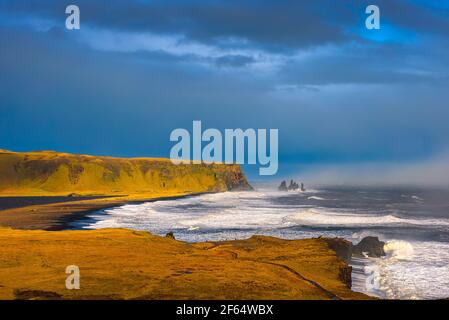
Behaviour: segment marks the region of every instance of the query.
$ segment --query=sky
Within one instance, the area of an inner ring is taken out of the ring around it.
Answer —
[[[170,132],[177,127],[191,130],[193,120],[201,120],[204,128],[275,128],[279,130],[279,177],[304,176],[330,181],[403,181],[409,183],[449,184],[441,173],[449,171],[445,163],[449,163],[449,1],[399,0],[368,1],[330,0],[300,1],[273,0],[257,1],[214,0],[48,1],[0,1],[0,148],[17,151],[54,150],[76,153],[133,157],[138,156],[170,156]],[[81,14],[81,29],[67,31],[65,7],[71,4],[79,6]],[[378,5],[381,15],[381,30],[367,30],[365,8],[371,4]],[[244,166],[251,179],[257,179],[258,166]]]

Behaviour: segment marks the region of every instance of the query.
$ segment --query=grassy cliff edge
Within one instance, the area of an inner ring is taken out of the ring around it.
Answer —
[[[0,195],[5,196],[55,196],[78,195],[120,195],[153,194],[161,193],[170,194],[209,192],[217,192],[240,189],[246,190],[252,189],[241,170],[239,165],[210,164],[186,164],[174,165],[169,159],[157,158],[120,158],[72,154],[49,151],[28,152],[24,153],[0,150]]]
[[[0,299],[367,299],[366,295],[351,291],[349,287],[351,269],[330,247],[327,239],[284,240],[257,235],[245,240],[198,243],[192,244],[150,234],[146,232],[117,229],[54,232],[4,229],[0,229],[0,240],[3,248],[0,252]],[[80,290],[69,290],[65,288],[66,268],[70,265],[77,265],[80,271]]]
[[[0,150],[0,196],[34,196],[107,195],[113,197],[23,207],[0,211],[0,240],[3,248],[0,252],[0,299],[366,299],[370,297],[350,290],[351,268],[338,256],[334,247],[345,248],[344,240],[330,239],[283,240],[269,237],[255,236],[245,240],[197,243],[187,243],[138,231],[115,229],[52,232],[43,230],[64,230],[69,222],[80,218],[87,212],[136,200],[145,200],[207,192],[252,189],[238,165],[208,164],[174,165],[167,159],[140,158],[128,159],[69,154],[46,151],[22,153]],[[81,274],[81,290],[69,290],[65,288],[66,268],[69,264],[79,266]]]

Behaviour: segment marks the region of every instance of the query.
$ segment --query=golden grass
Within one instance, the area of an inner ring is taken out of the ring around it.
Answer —
[[[189,164],[173,165],[169,159],[153,158],[118,158],[98,156],[78,155],[49,151],[31,152],[23,153],[0,150],[0,195],[5,196],[65,196],[69,194],[86,195],[135,195],[165,193],[192,193],[214,191],[224,191],[238,187],[248,188],[249,184],[238,165],[208,164]]]
[[[340,279],[342,270],[347,270],[347,265],[330,250],[323,239],[296,240],[290,241],[267,237],[253,237],[247,240],[212,243],[191,244],[152,235],[146,232],[139,232],[121,229],[109,229],[86,231],[68,231],[58,232],[0,229],[0,299],[30,298],[95,299],[330,299],[333,294],[343,299],[366,299],[365,295],[352,292]],[[69,290],[65,288],[65,268],[69,265],[78,265],[81,273],[81,290]],[[316,286],[307,280],[318,282]]]

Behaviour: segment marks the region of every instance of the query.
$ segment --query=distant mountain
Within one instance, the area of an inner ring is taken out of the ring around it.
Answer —
[[[119,158],[61,153],[53,151],[41,151],[21,153],[4,150],[0,150],[0,196],[24,196],[34,195],[38,196],[61,195],[123,195],[153,193],[162,191],[167,192],[205,192],[252,189],[238,165],[210,164],[188,164],[174,165],[169,159],[157,158]]]

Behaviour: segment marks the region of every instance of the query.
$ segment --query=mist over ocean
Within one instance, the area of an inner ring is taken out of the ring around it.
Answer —
[[[353,290],[385,298],[408,299],[432,299],[449,297],[449,189],[418,188],[318,187],[302,192],[297,191],[285,192],[276,191],[276,186],[259,185],[254,192],[229,192],[138,204],[130,204],[93,213],[87,218],[74,224],[74,228],[92,229],[117,227],[143,230],[162,235],[172,230],[178,240],[193,242],[202,241],[227,240],[247,238],[255,234],[273,236],[288,239],[308,238],[321,236],[342,237],[356,243],[366,236],[376,236],[385,242],[386,257],[353,260]]]

